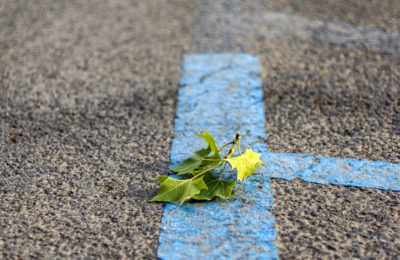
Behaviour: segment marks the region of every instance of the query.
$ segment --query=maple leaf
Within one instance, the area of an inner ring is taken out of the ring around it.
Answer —
[[[236,185],[236,181],[223,181],[219,178],[215,177],[212,173],[208,172],[204,175],[204,179],[203,179],[206,184],[208,188],[206,191],[206,189],[202,190],[199,194],[194,195],[193,198],[197,200],[210,200],[217,196],[222,198],[225,199],[229,198],[231,196],[232,188]]]
[[[156,181],[161,183],[158,194],[150,201],[169,202],[179,201],[181,205],[186,199],[206,200],[210,200],[216,197],[226,199],[230,197],[234,186],[236,185],[236,181],[221,181],[227,162],[231,165],[233,169],[237,169],[237,180],[242,181],[255,171],[263,162],[259,159],[261,154],[256,153],[249,149],[243,154],[240,153],[240,134],[237,134],[234,140],[225,144],[219,149],[218,148],[213,137],[208,132],[204,131],[204,133],[198,134],[207,143],[207,147],[197,151],[189,158],[185,160],[179,165],[171,169],[177,175],[182,175],[187,174],[181,179],[177,179],[166,176],[159,177]],[[211,171],[217,168],[222,165],[224,165],[219,178],[215,177]],[[228,153],[222,158],[219,151],[229,145],[232,145]],[[237,146],[240,154],[239,156],[231,158],[235,148]],[[192,175],[191,178],[188,174]]]
[[[186,200],[191,198],[195,195],[200,193],[200,191],[208,188],[204,181],[202,176],[198,178],[194,178],[190,179],[182,180],[175,179],[167,176],[162,176],[157,179],[161,184],[158,195],[150,201],[158,201],[169,202],[180,201],[180,205]]]
[[[250,149],[247,149],[244,154],[234,157],[226,159],[224,160],[228,161],[233,169],[237,168],[237,180],[241,181],[246,178],[254,172],[259,166],[263,164],[263,162],[259,159],[261,155],[261,154],[254,152]]]

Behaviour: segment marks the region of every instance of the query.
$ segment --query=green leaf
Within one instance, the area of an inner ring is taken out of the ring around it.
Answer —
[[[196,172],[201,172],[207,169],[207,168],[211,168],[220,166],[223,162],[221,158],[217,159],[212,158],[208,157],[207,157],[203,159],[201,163],[196,169],[196,171],[190,172],[193,175],[197,175],[192,173]]]
[[[212,153],[214,153],[213,158],[220,158],[220,155],[219,150],[213,137],[206,131],[203,132],[205,133],[200,134],[196,134],[201,137],[202,137],[207,144],[208,144],[207,148],[210,148]]]
[[[208,147],[197,151],[189,158],[185,160],[179,165],[175,167],[174,167],[170,170],[174,172],[178,175],[181,175],[186,174],[194,170],[200,166],[204,158],[210,153],[211,149]]]
[[[208,147],[206,148],[210,148],[213,155],[205,157],[202,162],[198,167],[198,169],[202,169],[209,168],[216,166],[219,164],[222,164],[222,162],[219,150],[214,139],[208,132],[204,131],[203,135],[202,133],[197,135],[203,137],[204,141],[208,143]]]
[[[196,176],[200,174],[205,174],[207,172],[220,166],[223,162],[224,161],[220,160],[216,162],[212,162],[212,164],[208,165],[210,167],[204,167],[204,168],[200,166],[200,167],[193,171],[188,172],[193,176]]]
[[[202,137],[207,144],[206,148],[196,151],[191,157],[185,160],[179,165],[170,169],[178,175],[181,175],[189,173],[192,171],[209,167],[216,166],[220,161],[220,156],[219,151],[214,139],[208,132],[204,131],[204,133],[197,135]],[[211,156],[207,156],[212,152],[214,154]]]
[[[237,168],[237,180],[241,181],[246,178],[254,172],[259,166],[263,164],[263,162],[259,159],[261,155],[261,154],[253,152],[251,149],[247,149],[245,153],[236,157],[226,159],[230,164],[233,169]]]
[[[210,172],[208,172],[204,175],[203,179],[208,188],[207,190],[202,190],[199,194],[193,195],[195,196],[191,197],[197,200],[210,200],[214,198],[216,196],[226,199],[230,197],[231,195],[232,189],[234,185],[235,187],[236,181],[223,181],[216,177]]]
[[[163,176],[159,178],[156,181],[161,182],[161,186],[160,186],[158,195],[154,197],[151,201],[168,202],[180,201],[180,205],[186,200],[193,197],[195,195],[199,194],[203,189],[207,189],[207,186],[204,181],[202,176],[198,178],[194,178],[190,179],[182,180],[175,179],[167,176]]]
[[[178,175],[184,175],[183,179],[176,179],[166,176],[159,177],[156,181],[161,182],[158,195],[154,197],[151,201],[173,202],[178,201],[182,204],[186,199],[209,200],[218,197],[225,199],[229,198],[237,181],[223,181],[219,178],[215,177],[210,171],[217,168],[224,164],[221,174],[221,177],[225,170],[225,165],[229,162],[233,169],[237,169],[237,180],[242,181],[255,171],[263,162],[260,159],[260,154],[254,152],[249,149],[242,155],[231,158],[230,157],[234,151],[234,148],[237,144],[240,153],[240,136],[238,133],[234,140],[223,145],[222,148],[231,145],[229,152],[222,158],[219,150],[213,137],[206,131],[198,135],[207,143],[207,147],[197,151],[189,158],[185,160],[179,165],[171,169]]]

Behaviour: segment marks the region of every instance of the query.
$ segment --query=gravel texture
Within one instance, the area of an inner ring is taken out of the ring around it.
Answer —
[[[51,259],[64,258],[121,258],[154,259],[158,245],[157,241],[162,213],[162,204],[148,202],[155,194],[158,185],[152,179],[166,173],[169,162],[169,153],[182,54],[189,45],[192,8],[183,1],[12,1],[0,2],[0,85],[1,91],[0,116],[0,259],[29,258]]]
[[[315,259],[396,259],[400,256],[400,192],[364,189],[341,186],[327,186],[303,182],[298,180],[291,182],[276,180],[272,183],[275,197],[273,213],[277,222],[278,241],[280,257],[284,259],[306,258]]]
[[[286,54],[278,57],[275,52],[266,51],[263,64],[266,72],[264,80],[267,132],[268,136],[267,141],[268,147],[273,151],[300,153],[313,155],[318,154],[334,157],[346,157],[362,159],[377,160],[400,163],[400,88],[398,84],[400,80],[400,57],[373,53],[365,53],[359,50],[326,45],[291,44],[283,47]]]
[[[0,258],[155,258],[163,204],[147,202],[156,192],[157,185],[152,179],[165,173],[169,163],[169,154],[182,52],[204,52],[241,51],[260,56],[264,91],[267,144],[271,152],[288,152],[400,162],[400,53],[384,54],[385,46],[397,46],[385,40],[373,44],[384,46],[367,51],[359,42],[350,41],[340,46],[324,39],[314,40],[319,31],[307,30],[308,22],[297,33],[296,24],[299,19],[289,20],[291,13],[311,19],[331,20],[378,29],[380,35],[398,35],[400,21],[398,0],[373,1],[294,1],[198,1],[196,5],[182,1],[91,1],[18,1],[4,0],[0,5]],[[400,258],[399,193],[395,192],[273,180],[278,247],[281,258]],[[271,16],[271,12],[285,12],[287,16]]]

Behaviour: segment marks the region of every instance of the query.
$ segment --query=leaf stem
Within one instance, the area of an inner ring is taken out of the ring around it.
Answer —
[[[232,144],[232,145],[229,151],[225,156],[224,158],[223,156],[223,160],[228,158],[234,153],[234,149],[236,144],[239,140],[240,143],[240,139],[241,137],[239,133],[237,133],[235,139],[231,142],[227,144]]]
[[[222,159],[221,162],[214,166],[207,169],[206,169],[198,174],[192,178],[193,180],[199,177],[205,173],[222,165]]]
[[[229,142],[223,145],[219,150],[220,153],[222,150],[222,149],[231,144],[233,144],[234,141],[230,141],[232,142]]]
[[[237,143],[238,149],[240,156],[243,154],[241,154],[240,145],[240,139],[241,139],[239,134],[238,141],[238,145]]]

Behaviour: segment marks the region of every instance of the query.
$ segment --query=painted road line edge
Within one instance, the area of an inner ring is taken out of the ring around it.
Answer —
[[[175,137],[172,144],[171,155],[171,166],[174,166],[190,155],[195,150],[203,146],[202,139],[196,136],[203,128],[213,135],[220,145],[232,139],[238,131],[242,136],[242,147],[251,147],[254,151],[254,144],[265,138],[264,129],[264,109],[262,101],[262,83],[259,75],[260,67],[258,58],[244,53],[211,54],[185,55],[183,59],[181,83],[178,98],[177,115],[175,123]],[[180,208],[178,203],[167,203],[164,209],[164,213],[159,241],[158,256],[162,259],[233,259],[237,258],[250,259],[277,259],[278,255],[275,243],[276,235],[274,227],[274,217],[267,212],[273,208],[271,185],[266,177],[258,174],[244,182],[241,188],[235,190],[234,196],[227,200],[218,200],[202,203],[185,203]]]

